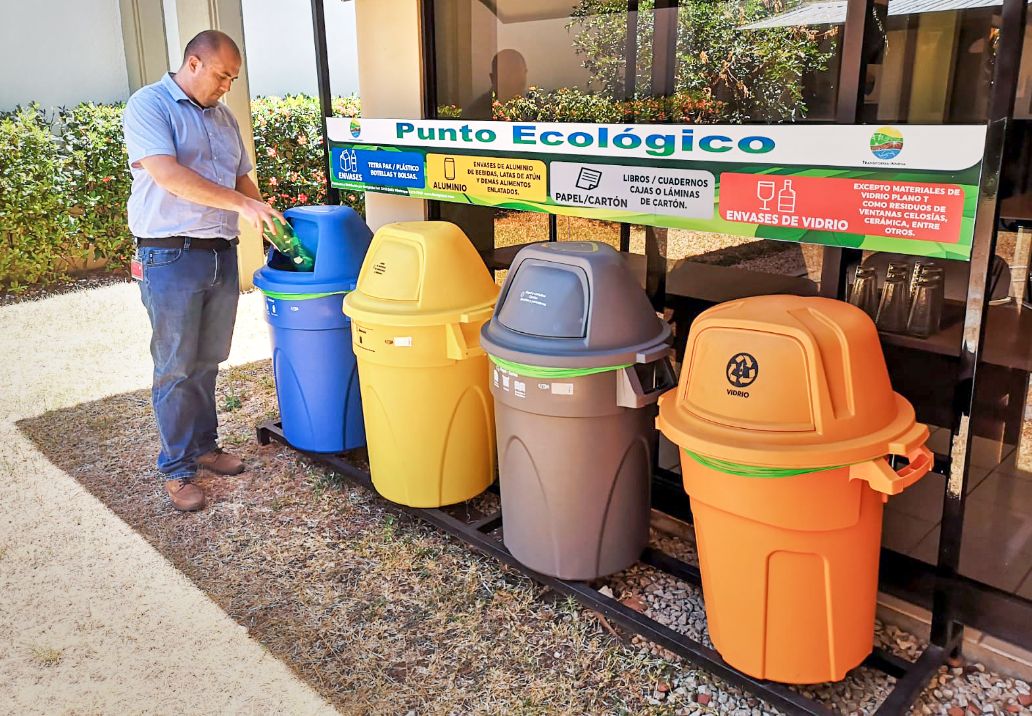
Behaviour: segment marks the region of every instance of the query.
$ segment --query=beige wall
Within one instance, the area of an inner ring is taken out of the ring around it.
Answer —
[[[0,111],[11,110],[17,105],[35,101],[46,107],[76,104],[83,101],[104,102],[125,101],[129,92],[118,0],[96,0],[72,2],[68,0],[0,0]]]
[[[355,0],[359,66],[359,90],[365,117],[391,118],[422,118],[422,42],[419,0]],[[426,216],[426,201],[370,192],[366,194],[367,222],[373,231],[385,224],[397,221],[423,220]]]

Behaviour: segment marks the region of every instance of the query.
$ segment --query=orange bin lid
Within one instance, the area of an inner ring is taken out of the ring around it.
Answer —
[[[776,295],[756,297],[721,304],[702,313],[691,325],[679,386],[660,397],[657,425],[666,437],[683,448],[702,455],[750,465],[793,468],[811,468],[851,464],[892,454],[907,455],[927,441],[928,427],[916,423],[912,405],[892,390],[876,328],[864,311],[844,302],[821,298]]]

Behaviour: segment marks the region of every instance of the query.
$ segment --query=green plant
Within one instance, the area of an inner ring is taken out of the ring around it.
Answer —
[[[722,101],[721,113],[712,119],[726,122],[755,121],[791,121],[807,116],[804,78],[825,70],[833,54],[829,49],[839,29],[819,30],[807,25],[753,30],[742,29],[751,23],[786,10],[785,0],[686,0],[677,8],[678,38],[676,49],[675,82],[676,91],[707,95]],[[574,31],[573,47],[603,93],[613,97],[650,95],[655,0],[641,0],[638,9],[636,77],[634,88],[626,88],[624,79],[627,24],[626,3],[616,0],[582,0],[573,8],[567,29]]]
[[[91,258],[106,259],[114,266],[125,267],[133,254],[133,241],[127,225],[126,206],[132,183],[122,129],[123,104],[100,105],[87,103],[60,112],[58,116],[60,132],[57,142],[63,161],[62,167],[63,191],[69,204],[68,211],[73,239],[69,247],[76,258]]]
[[[62,161],[53,138],[51,123],[38,105],[32,104],[0,117],[0,248],[0,283],[18,291],[29,284],[54,278],[62,273],[57,263],[70,228],[59,177],[62,170]]]
[[[252,101],[252,112],[259,188],[271,205],[281,210],[298,205],[323,203],[326,199],[326,192],[321,112],[318,99],[307,95],[289,95],[285,97],[259,97]],[[334,114],[338,116],[360,116],[360,106],[356,97],[338,97],[333,102]],[[364,214],[364,195],[360,192],[341,192],[341,202]]]
[[[221,408],[225,412],[232,412],[241,408],[242,404],[241,398],[236,394],[231,392],[224,395]]]
[[[647,122],[712,122],[724,112],[724,105],[701,92],[682,91],[665,98],[645,98],[616,102],[604,95],[585,92],[577,88],[564,88],[548,91],[531,86],[527,92],[504,103],[494,102],[493,107],[493,119],[507,121],[541,121],[598,123]]]

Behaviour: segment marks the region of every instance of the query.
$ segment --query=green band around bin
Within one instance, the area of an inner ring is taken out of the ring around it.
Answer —
[[[781,468],[747,465],[703,456],[685,449],[686,454],[697,463],[712,470],[740,477],[764,479],[776,479],[793,477],[805,474],[835,470],[847,466],[843,465],[813,468]]]
[[[279,300],[286,300],[295,301],[310,300],[335,295],[346,295],[350,291],[343,291],[319,293],[291,293],[262,290],[262,293],[267,297]]]
[[[558,368],[529,365],[506,360],[493,355],[489,355],[490,360],[502,369],[528,377],[544,379],[560,379],[581,377],[623,369],[633,364],[588,368]]]

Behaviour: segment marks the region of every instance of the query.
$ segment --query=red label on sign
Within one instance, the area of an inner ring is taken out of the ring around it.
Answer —
[[[963,220],[964,197],[962,188],[956,185],[927,183],[782,175],[760,175],[723,172],[720,178],[719,212],[726,221],[818,231],[825,231],[948,243],[956,243],[959,239]]]

